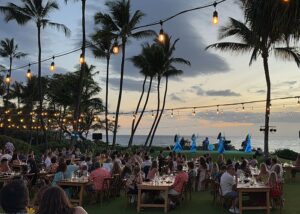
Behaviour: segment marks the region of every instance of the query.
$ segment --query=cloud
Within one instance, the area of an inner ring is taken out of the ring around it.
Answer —
[[[241,96],[241,94],[235,92],[230,90],[231,89],[221,90],[207,90],[207,91],[202,88],[202,85],[196,85],[191,87],[191,91],[192,93],[196,93],[199,96],[230,96],[232,97],[237,96]]]
[[[183,98],[179,96],[174,93],[170,94],[169,96],[172,101],[175,101],[185,103],[186,102]]]
[[[262,94],[266,94],[266,90],[261,89],[263,90],[258,90],[254,93]]]
[[[143,80],[139,79],[135,79],[125,78],[123,80],[123,90],[131,91],[136,92],[141,92],[143,83]],[[109,80],[109,84],[113,90],[119,90],[120,78],[116,77],[111,77]],[[152,92],[155,91],[156,87],[156,84],[154,83],[152,83]],[[148,88],[148,81],[145,86],[147,91]],[[104,82],[107,80],[104,78],[102,78],[102,81]]]

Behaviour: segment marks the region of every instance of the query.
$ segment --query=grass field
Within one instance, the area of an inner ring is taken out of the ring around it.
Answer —
[[[198,213],[213,214],[222,213],[220,206],[212,204],[212,197],[208,190],[205,192],[197,192],[193,193],[191,201],[186,201],[182,206],[170,211],[170,213],[179,214],[183,213],[188,214],[200,214]],[[284,214],[300,214],[300,201],[299,197],[300,189],[300,175],[295,179],[291,179],[287,180],[284,186],[284,190],[285,206],[282,212]],[[101,206],[96,204],[97,205],[92,205],[86,206],[86,210],[87,210],[89,214],[96,214],[101,213],[112,214],[116,213],[129,214],[133,214],[137,213],[135,206],[127,207],[125,206],[126,202],[125,197],[121,195],[121,197],[104,202]],[[226,160],[227,158],[239,160],[242,157],[248,158],[252,157],[253,153],[249,154],[237,151],[226,151],[224,155]],[[202,156],[208,151],[197,151],[196,153],[192,153],[188,151],[185,151],[181,153],[184,154],[188,157],[188,159],[196,157]],[[163,209],[156,209],[150,208],[142,210],[142,213],[149,213],[154,214],[163,213]],[[264,211],[249,211],[243,213],[247,214],[256,214],[267,213]],[[218,156],[217,151],[209,152],[215,162]],[[272,210],[271,213],[278,214],[280,213],[279,210]],[[168,152],[164,152],[164,156],[168,154]],[[228,211],[224,210],[224,213],[229,213]],[[260,160],[264,159],[261,156]],[[153,155],[156,156],[157,154]]]
[[[220,206],[212,204],[212,197],[208,191],[204,192],[199,192],[193,193],[191,202],[188,200],[183,203],[182,207],[178,207],[173,210],[169,211],[169,213],[180,214],[182,213],[187,214],[198,214],[202,213],[207,214],[217,214],[222,213]],[[98,205],[90,205],[85,207],[89,214],[100,214],[98,213],[113,214],[117,213],[124,214],[135,214],[137,213],[135,205],[127,208],[126,209],[125,202],[125,197],[121,195],[121,197],[104,202],[103,202],[102,206]],[[300,175],[295,179],[291,179],[287,181],[284,187],[284,191],[285,205],[282,214],[300,214],[300,201],[299,197],[300,189]],[[163,213],[163,209],[157,209],[149,208],[144,210],[140,213],[147,213],[156,214]],[[249,211],[243,213],[247,214],[256,214],[267,213],[264,211]],[[280,214],[279,210],[272,210],[270,214]],[[229,213],[228,211],[224,210],[224,213]]]

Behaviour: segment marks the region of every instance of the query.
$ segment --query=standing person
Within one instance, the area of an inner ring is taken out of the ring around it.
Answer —
[[[232,204],[229,210],[229,212],[234,213],[239,213],[239,209],[236,207],[238,202],[238,194],[236,190],[237,181],[237,177],[235,174],[235,170],[233,166],[228,164],[226,172],[225,171],[221,177],[220,184],[220,185],[222,192],[222,194],[224,197],[232,200]]]
[[[75,207],[72,206],[65,192],[59,187],[48,187],[50,188],[46,189],[42,196],[42,200],[41,201],[38,209],[37,214],[87,214],[87,213],[83,208],[79,206]]]
[[[198,170],[199,179],[198,182],[198,186],[197,191],[203,191],[205,189],[205,185],[204,182],[207,176],[208,168],[209,167],[204,158],[205,157],[200,157],[200,164]]]
[[[28,205],[29,201],[29,195],[28,190],[25,184],[22,180],[14,180],[3,187],[0,194],[0,201],[1,207],[5,213],[9,214],[26,213],[28,213],[26,209]]]
[[[15,148],[13,144],[14,143],[8,142],[5,144],[5,150],[9,152],[8,153],[12,155],[14,152]]]
[[[209,140],[207,136],[203,142],[202,141],[202,146],[203,150],[207,151],[208,150]]]

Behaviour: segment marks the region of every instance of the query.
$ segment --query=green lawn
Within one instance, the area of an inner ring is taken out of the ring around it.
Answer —
[[[217,205],[212,205],[212,197],[208,191],[206,192],[198,192],[193,194],[191,201],[187,200],[182,206],[170,211],[170,213],[178,214],[182,213],[189,214],[196,214],[203,213],[208,214],[221,213],[221,208]],[[125,203],[125,199],[123,195],[119,198],[115,199],[110,199],[109,201],[103,202],[102,206],[98,205],[90,205],[85,207],[89,214],[96,214],[100,213],[111,214],[119,213],[126,214],[136,214],[136,207],[134,206],[126,208]],[[296,179],[292,180],[292,179],[288,180],[285,185],[284,190],[285,206],[282,212],[284,214],[300,214],[300,202],[299,198],[300,188],[300,175]],[[140,213],[149,213],[154,214],[163,213],[163,209],[159,209],[147,208]],[[243,213],[256,214],[265,213],[265,211],[249,211]],[[270,213],[279,214],[279,210],[274,210]],[[225,214],[230,212],[224,211]]]

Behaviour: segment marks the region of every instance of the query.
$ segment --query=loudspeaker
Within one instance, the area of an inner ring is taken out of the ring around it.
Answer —
[[[92,139],[95,140],[102,140],[102,133],[93,133],[92,135]]]

